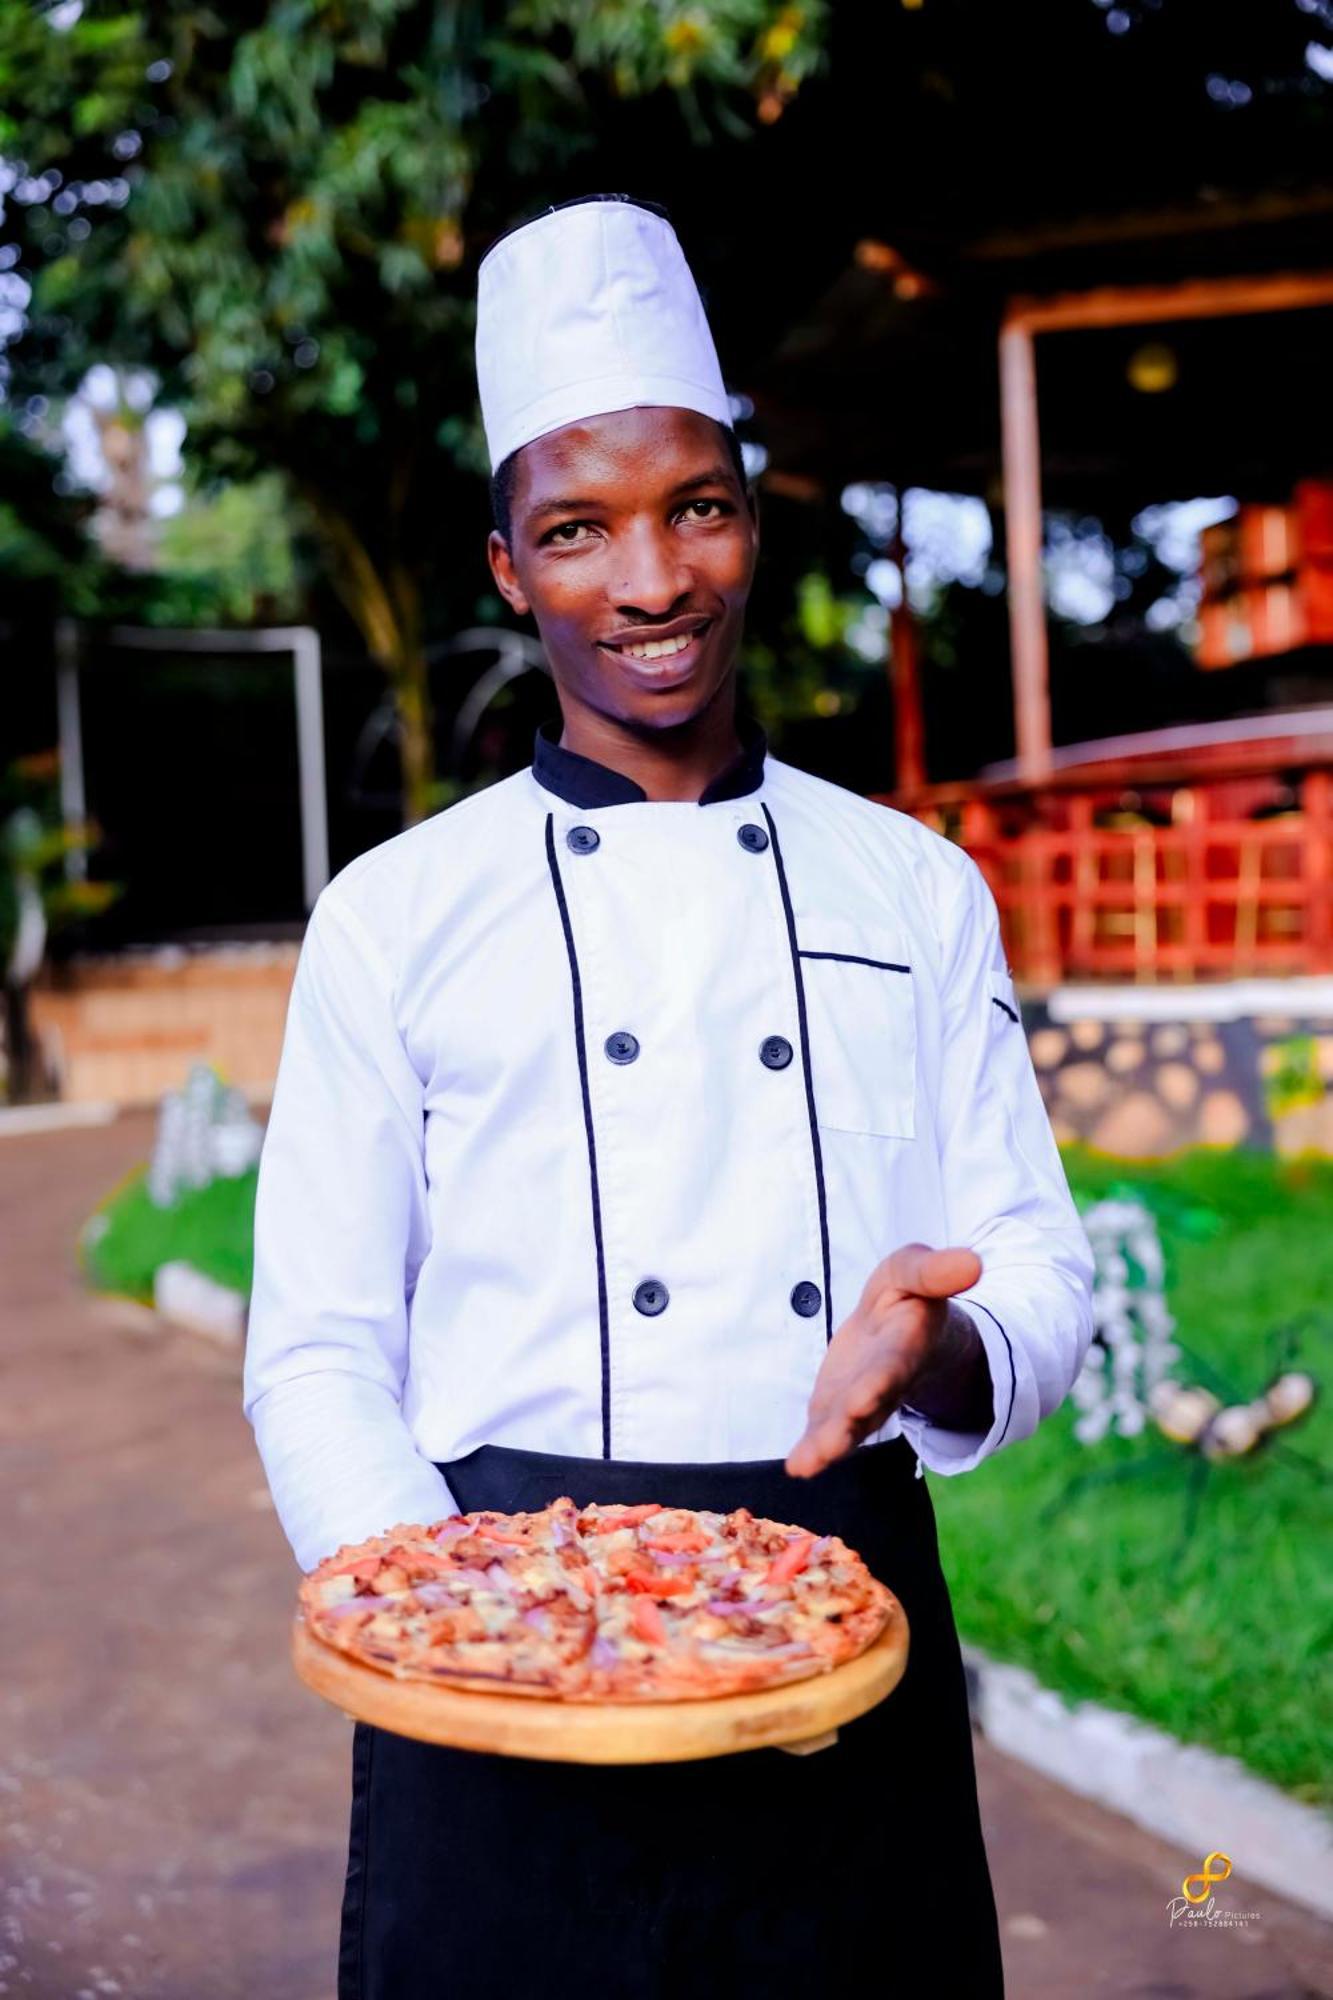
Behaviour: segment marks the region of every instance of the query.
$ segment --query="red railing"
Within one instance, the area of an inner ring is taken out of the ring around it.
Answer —
[[[1333,972],[1333,759],[1298,768],[1249,753],[1228,773],[1214,761],[1187,781],[1121,757],[1112,768],[1067,769],[1040,791],[1025,790],[1014,781],[934,788],[905,803],[916,816],[961,841],[983,869],[997,898],[1014,976],[1035,985],[1082,977],[1145,981]]]

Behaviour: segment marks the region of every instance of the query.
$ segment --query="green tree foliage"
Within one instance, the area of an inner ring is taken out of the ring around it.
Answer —
[[[4,578],[6,615],[12,617],[24,611],[49,618],[59,608],[83,616],[94,608],[104,567],[83,530],[90,503],[54,492],[50,457],[0,414],[0,575]]]
[[[152,623],[179,625],[277,623],[297,623],[301,613],[301,592],[293,546],[291,510],[280,473],[268,472],[251,481],[219,483],[214,491],[191,495],[182,510],[162,523],[157,542],[157,572],[150,611]]]
[[[8,350],[10,400],[70,393],[94,360],[148,366],[189,425],[186,451],[195,473],[241,481],[277,470],[319,531],[333,583],[396,691],[409,817],[420,817],[432,797],[431,721],[423,646],[429,604],[450,561],[450,528],[476,526],[485,454],[475,403],[472,349],[476,265],[496,233],[551,198],[552,179],[595,144],[598,103],[673,92],[681,110],[681,144],[771,121],[818,62],[824,0],[492,0],[285,0],[229,6],[145,4],[135,9],[75,3],[0,7],[0,153],[20,170],[4,220],[32,290],[22,334]]]

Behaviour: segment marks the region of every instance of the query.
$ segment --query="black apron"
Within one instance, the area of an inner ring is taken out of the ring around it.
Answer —
[[[522,1760],[429,1746],[357,1723],[354,1737],[351,1829],[337,2000],[766,2000],[800,2000],[845,1981],[873,1993],[947,1992],[961,2000],[997,2000],[1003,1991],[998,1929],[979,1817],[964,1673],[925,1480],[905,1439],[859,1448],[811,1482],[791,1481],[779,1461],[684,1466],[580,1459],[487,1446],[441,1469],[461,1510],[534,1510],[567,1493],[578,1504],[646,1501],[726,1512],[738,1507],[844,1538],[903,1602],[911,1629],[909,1661],[900,1686],[870,1714],[842,1728],[835,1746],[800,1757],[773,1748],[674,1765],[603,1767]]]

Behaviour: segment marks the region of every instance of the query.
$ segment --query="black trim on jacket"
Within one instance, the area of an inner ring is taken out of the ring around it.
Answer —
[[[545,823],[545,842],[548,865],[563,929],[571,977],[576,1048],[588,1154],[592,1216],[597,1265],[601,1372],[602,1457],[611,1459],[610,1350],[609,1309],[595,1136],[591,1103],[580,973],[568,907],[555,850],[554,815],[548,813]]]
[[[618,771],[563,747],[559,742],[560,722],[544,722],[537,730],[531,771],[539,784],[569,804],[581,809],[646,801],[646,794],[636,782]],[[743,747],[736,757],[704,790],[698,802],[702,806],[747,796],[758,790],[763,782],[767,743],[764,731],[755,723],[739,723],[738,730]]]
[[[776,826],[767,804],[761,806],[768,829],[786,923],[796,993],[801,1050],[817,1196],[821,1242],[824,1310],[827,1341],[832,1339],[831,1256],[823,1162],[814,1089],[805,990],[793,909]]]
[[[880,960],[860,955],[831,951],[808,950],[801,949],[799,956],[808,959],[830,960],[864,965],[868,967],[904,974],[910,974],[911,968],[908,964]]]
[[[1011,1342],[1005,1329],[995,1314],[978,1299],[969,1299],[964,1302],[967,1307],[983,1311],[994,1323],[1005,1342],[1011,1376],[1011,1384],[1008,1408],[1003,1426],[996,1444],[997,1449],[1007,1433],[1012,1414],[1016,1391],[1016,1373]]]

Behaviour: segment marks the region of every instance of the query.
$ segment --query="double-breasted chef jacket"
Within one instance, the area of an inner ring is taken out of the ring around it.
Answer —
[[[986,886],[967,856],[912,821],[770,758],[758,731],[697,803],[650,803],[630,780],[540,733],[532,767],[359,858],[318,899],[298,967],[261,1173],[245,1394],[280,1516],[306,1566],[345,1542],[450,1511],[618,1500],[755,1512],[847,1539],[903,1602],[912,1636],[906,1673],[892,1696],[814,1757],[763,1750],[701,1764],[593,1768],[472,1755],[356,1724],[348,1860],[338,1958],[338,2000],[539,2000],[586,1990],[613,2000],[805,1999],[816,1980],[848,1990],[880,1964],[904,1987],[1001,2000],[999,1933],[978,1807],[963,1667],[922,1466],[954,1474],[1028,1434],[1069,1388],[1089,1339],[1089,1258],[1037,1092]],[[962,1435],[902,1408],[868,1441],[809,1483],[784,1473],[827,1342],[886,1252],[910,1240],[975,1247],[984,1273],[967,1300],[990,1365],[994,1416],[984,1435]]]
[[[905,1435],[922,1466],[952,1476],[1028,1436],[1069,1390],[1090,1339],[1090,1259],[1031,1068],[989,889],[967,854],[909,818],[784,764],[751,726],[738,759],[694,802],[650,802],[629,778],[562,748],[546,724],[530,767],[357,858],[319,896],[300,956],[261,1169],[244,1396],[283,1525],[302,1566],[395,1523],[438,1519],[454,1506],[441,1466],[486,1445],[623,1461],[730,1462],[782,1458],[800,1434],[824,1348],[881,1258],[905,1242],[973,1247],[984,1271],[962,1302],[977,1324],[993,1384],[993,1418],[984,1435],[955,1433],[902,1408],[867,1445]]]

